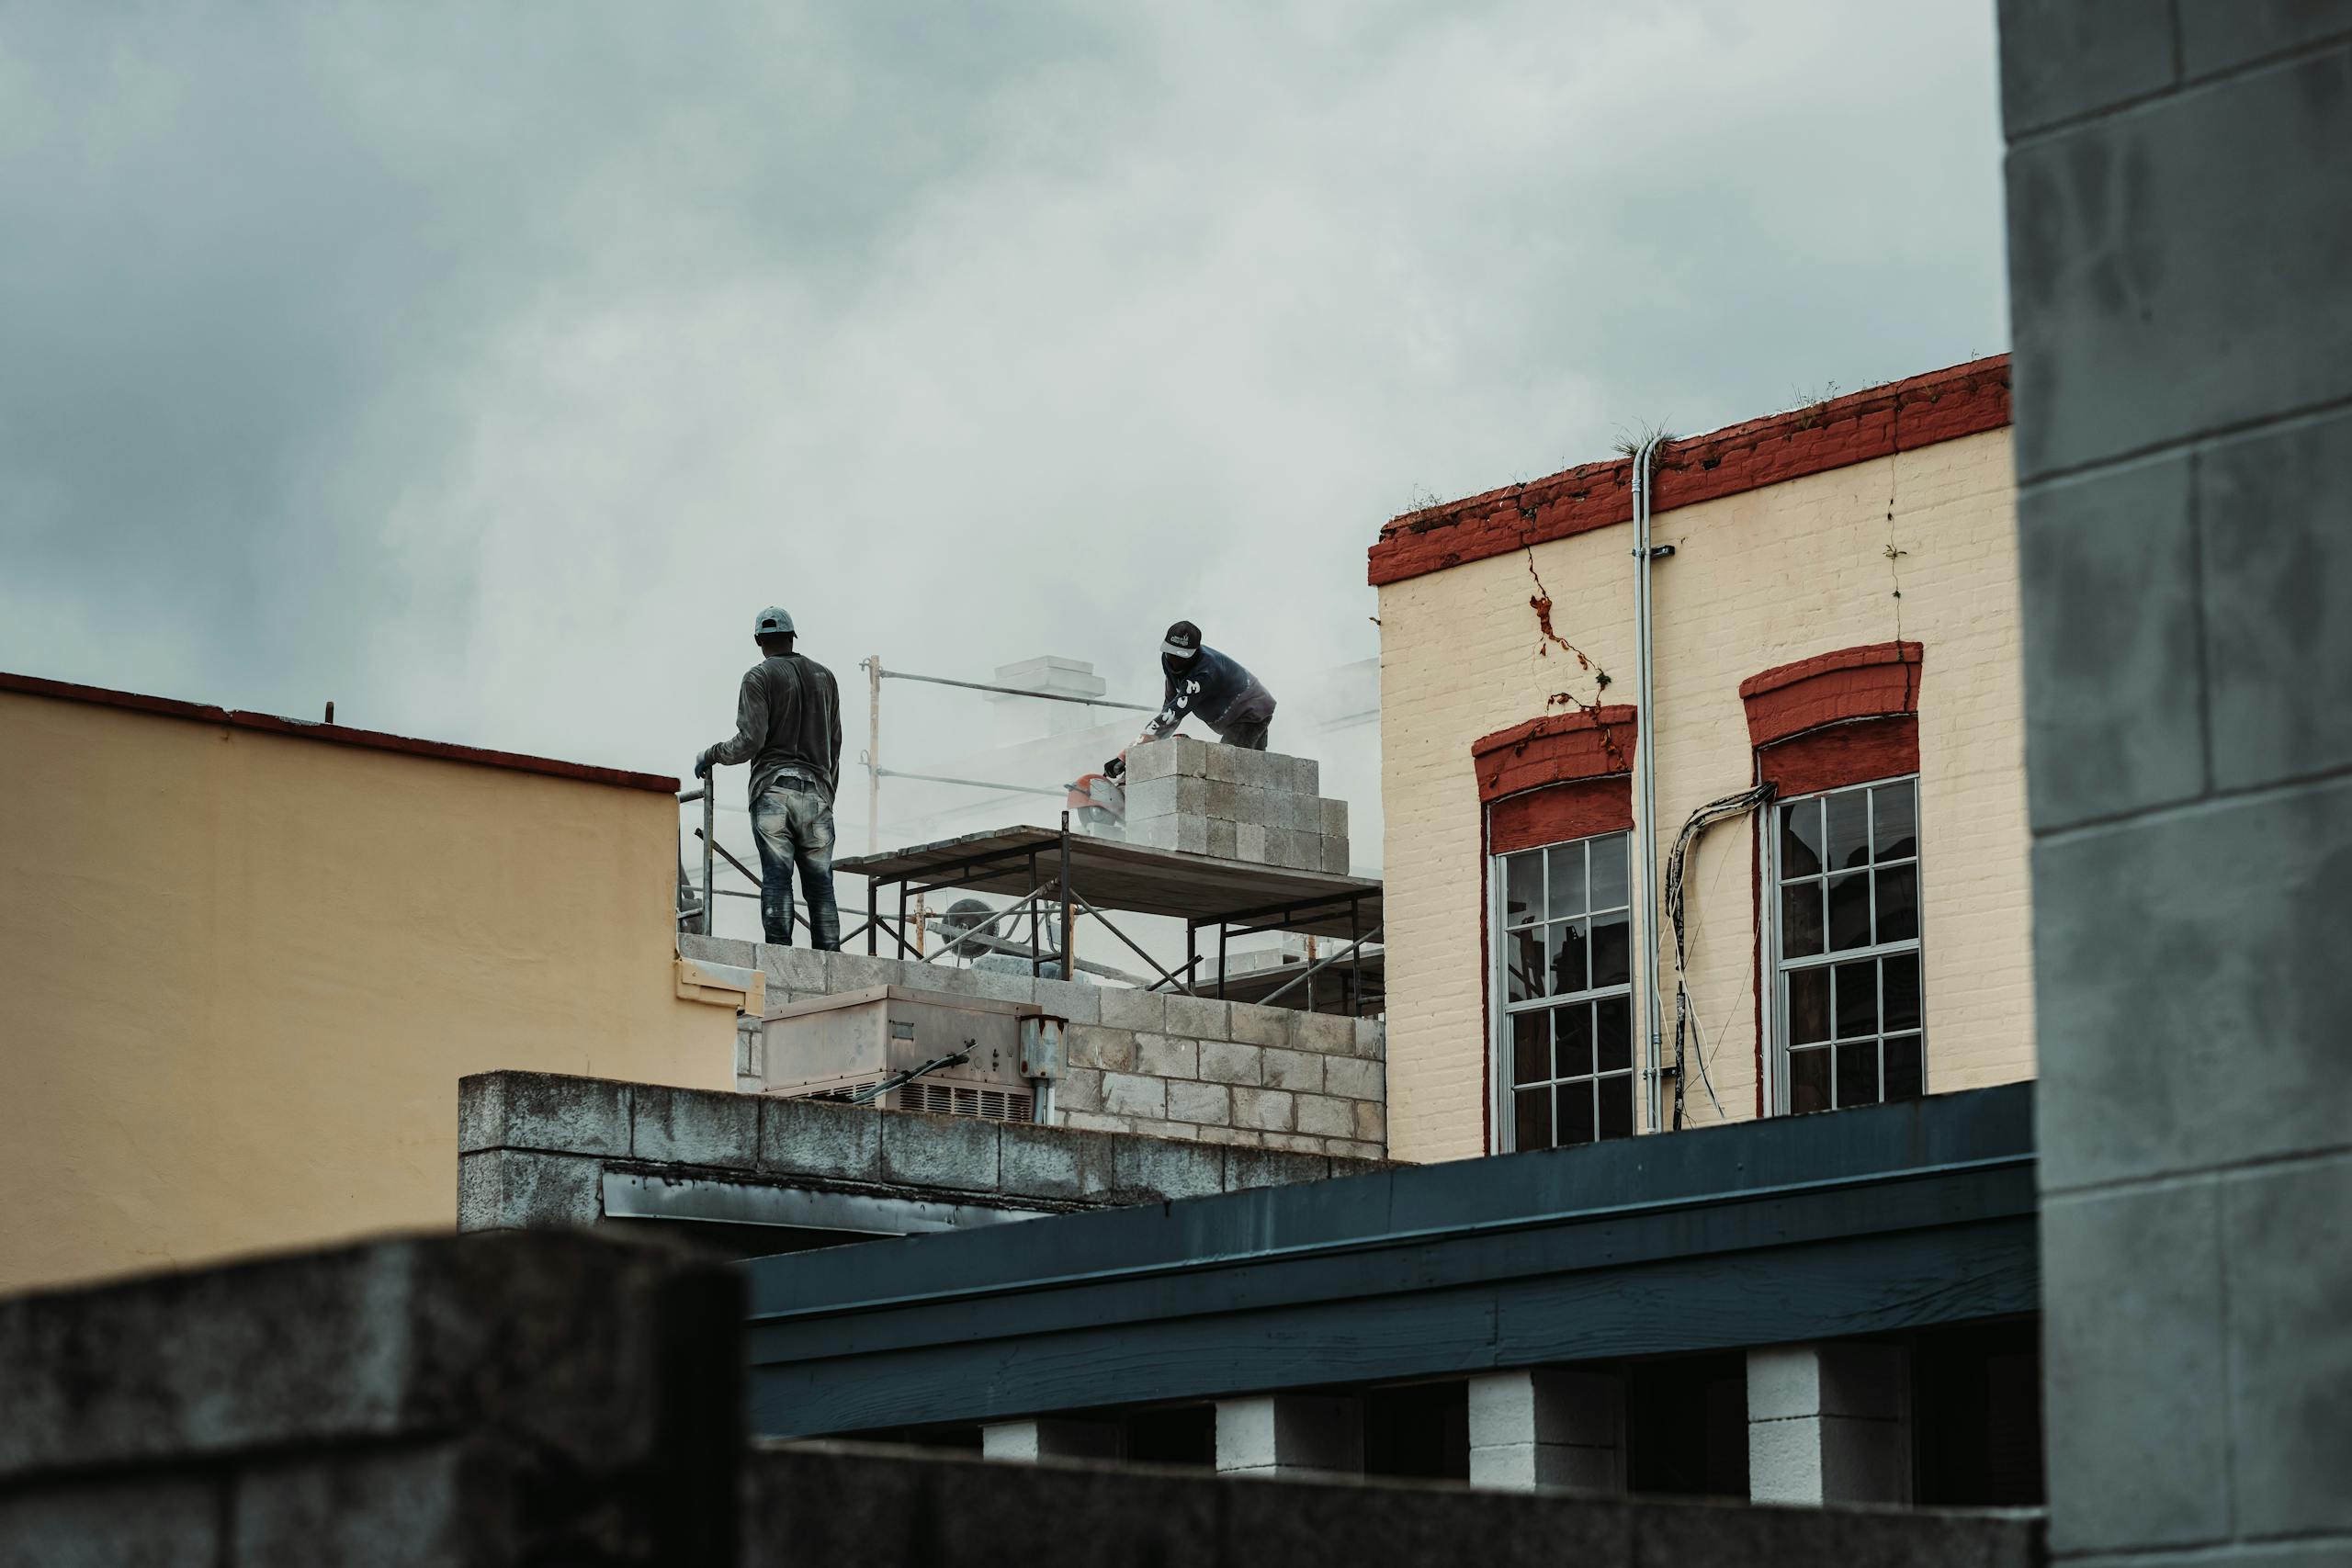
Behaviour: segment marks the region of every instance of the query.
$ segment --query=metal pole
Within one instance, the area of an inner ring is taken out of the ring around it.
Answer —
[[[1352,953],[1351,964],[1351,998],[1350,1009],[1351,1015],[1360,1017],[1362,1006],[1362,943],[1360,922],[1361,895],[1350,900],[1351,927],[1350,932]]]
[[[1227,997],[1227,973],[1228,966],[1228,947],[1229,925],[1227,921],[1219,920],[1219,948],[1218,953],[1219,971],[1216,994],[1220,1001]]]
[[[1043,964],[1040,913],[1037,896],[1039,891],[1037,855],[1033,848],[1028,856],[1028,890],[1024,899],[1029,908],[1031,930],[1029,945],[1032,951],[1033,978],[1041,976]]]
[[[1184,973],[1183,987],[1187,995],[1195,995],[1193,977],[1199,960],[1197,953],[1197,921],[1187,920],[1187,962]]]
[[[1066,808],[1061,815],[1059,853],[1060,857],[1059,874],[1062,927],[1060,943],[1062,977],[1065,981],[1075,979],[1074,938],[1074,914],[1070,876],[1070,814]]]
[[[701,934],[714,936],[715,899],[712,893],[714,882],[715,807],[716,782],[715,775],[706,779],[702,795],[703,818],[701,866],[704,910],[700,922]]]
[[[868,854],[878,852],[878,836],[880,768],[879,754],[882,666],[877,653],[866,661],[869,673],[869,745],[867,750],[868,794]]]
[[[866,877],[868,893],[868,913],[867,932],[869,955],[878,954],[878,926],[879,920],[878,881],[869,873]]]

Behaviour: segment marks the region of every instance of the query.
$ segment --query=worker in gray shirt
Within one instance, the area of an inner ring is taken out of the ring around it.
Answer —
[[[794,923],[793,876],[797,867],[809,915],[811,947],[836,952],[842,943],[831,868],[835,829],[831,808],[842,741],[836,680],[827,668],[795,651],[795,626],[786,611],[772,605],[758,615],[754,635],[764,657],[741,678],[735,737],[702,751],[694,772],[707,782],[713,764],[752,763],[748,795],[763,875],[761,907],[766,942],[789,945]]]

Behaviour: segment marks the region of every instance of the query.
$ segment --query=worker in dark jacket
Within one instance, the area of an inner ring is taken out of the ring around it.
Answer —
[[[842,938],[831,863],[836,831],[831,811],[842,740],[835,676],[822,665],[796,652],[794,623],[785,609],[770,606],[755,620],[755,637],[764,657],[741,678],[735,737],[702,751],[694,771],[707,782],[712,765],[751,762],[749,795],[755,840],[762,865],[762,913],[765,940],[773,944],[789,944],[794,922],[793,874],[797,868],[809,916],[811,947],[837,951]]]
[[[1148,723],[1136,744],[1159,739],[1174,731],[1186,716],[1198,716],[1224,743],[1249,750],[1265,750],[1276,701],[1261,681],[1231,658],[1203,645],[1200,629],[1190,621],[1181,621],[1169,627],[1160,650],[1165,684],[1163,708]],[[1125,775],[1125,753],[1106,763],[1103,772],[1114,779]]]

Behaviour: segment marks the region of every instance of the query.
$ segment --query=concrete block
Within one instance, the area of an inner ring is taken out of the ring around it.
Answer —
[[[1208,784],[1204,811],[1209,818],[1233,823],[1249,820],[1245,802],[1248,792],[1244,784],[1214,779]]]
[[[2237,1530],[2249,1537],[2352,1531],[2352,1488],[2346,1484],[2346,1454],[2352,1451],[2352,1337],[2345,1329],[2345,1303],[2352,1299],[2352,1157],[2338,1156],[2316,1163],[2261,1168],[2221,1186],[2231,1397],[2232,1465]]]
[[[2033,414],[2016,425],[2016,462],[2022,480],[2352,397],[2352,291],[2335,287],[2352,243],[2352,49],[2337,48],[2176,96],[2156,112],[2113,116],[2011,149],[2007,166],[2016,406]],[[2261,256],[2262,287],[2247,286],[2247,256]]]
[[[1131,827],[1137,822],[1169,817],[1195,817],[1210,815],[1211,784],[1204,777],[1164,776],[1147,783],[1131,784],[1126,793],[1127,818]]]
[[[1136,1038],[1136,1070],[1142,1074],[1166,1078],[1190,1079],[1198,1077],[1199,1043],[1193,1040],[1157,1034],[1138,1034]]]
[[[999,1190],[1004,1194],[1049,1199],[1082,1199],[1100,1195],[1115,1186],[1115,1134],[1009,1122],[1001,1126]]]
[[[1353,1055],[1365,1059],[1385,1060],[1385,1021],[1379,1019],[1359,1018],[1354,1022]]]
[[[2207,1168],[2232,1161],[2330,1150],[2342,1145],[2342,1021],[2352,1016],[2352,901],[2344,897],[2344,867],[2352,864],[2352,779],[2294,793],[2240,797],[2186,813],[2041,841],[2033,855],[2035,887],[2075,891],[2038,897],[2033,931],[2040,1034],[2066,1047],[2044,1053],[2037,1112],[2043,1190]]]
[[[2230,1529],[2227,1488],[2220,1482],[2230,1461],[2218,1195],[2211,1182],[2044,1200],[2041,1218],[2047,1443],[2053,1552],[2160,1546],[2219,1539]]]
[[[1140,1118],[1163,1119],[1166,1115],[1166,1082],[1160,1078],[1120,1072],[1104,1072],[1102,1085],[1102,1105],[1107,1112]]]
[[[2344,0],[2178,0],[2178,23],[2184,73],[2191,78],[2220,72],[2352,31],[2352,5]]]
[[[1073,1025],[1091,1025],[1101,1022],[1101,998],[1103,988],[1091,983],[1047,979],[1035,981],[1035,1002],[1047,1016],[1059,1018]]]
[[[1293,1035],[1297,1049],[1330,1055],[1347,1056],[1352,1054],[1356,1031],[1356,1019],[1346,1014],[1299,1011],[1295,1014]]]
[[[2352,765],[2352,414],[2340,412],[2319,421],[2215,445],[2199,457],[2198,504],[2214,784],[2218,787],[2246,787]]]
[[[1215,1194],[1223,1190],[1226,1152],[1221,1146],[1154,1136],[1138,1136],[1117,1140],[1114,1151],[1116,1186],[1123,1190],[1139,1190],[1170,1200]]]
[[[881,1127],[881,1179],[886,1181],[975,1191],[996,1190],[1001,1176],[1001,1126],[996,1122],[978,1119],[897,1111],[876,1112]]]
[[[601,1159],[501,1149],[460,1155],[457,1227],[461,1231],[591,1228],[602,1222]]]
[[[213,1568],[229,1560],[219,1540],[219,1526],[225,1513],[219,1485],[209,1477],[162,1475],[22,1492],[0,1497],[0,1568]]]
[[[1140,785],[1172,776],[1180,749],[1170,741],[1163,740],[1131,747],[1126,755],[1126,786],[1131,803],[1134,791]]]
[[[1301,1133],[1267,1130],[1261,1133],[1261,1145],[1267,1149],[1328,1156],[1333,1139]]]
[[[826,953],[809,948],[763,943],[758,948],[757,966],[767,976],[769,1006],[776,1006],[775,992],[777,988],[814,995],[825,993],[828,985]]]
[[[1260,864],[1269,863],[1269,829],[1261,822],[1244,822],[1237,824],[1236,859]]]
[[[1295,1100],[1291,1093],[1275,1089],[1237,1088],[1233,1090],[1235,1124],[1272,1132],[1287,1132],[1293,1130]]]
[[[641,1159],[741,1169],[754,1169],[759,1163],[761,1100],[759,1096],[640,1085],[632,1093],[632,1156]]]
[[[2011,138],[2169,88],[2175,81],[2170,0],[2000,0],[2001,94],[2006,130]]]
[[[2025,700],[2032,819],[2038,831],[2194,796],[2205,788],[2196,570],[2188,459],[2175,457],[2029,491],[2020,495],[2018,525],[2024,636],[2034,674]]]
[[[881,1122],[886,1113],[870,1106],[853,1106],[813,1100],[766,1096],[760,1102],[759,1165],[763,1171],[877,1182],[881,1178]]]
[[[1353,1057],[1327,1056],[1325,1060],[1325,1092],[1357,1100],[1385,1102],[1385,1070],[1382,1063]]]
[[[1343,800],[1318,797],[1319,819],[1318,831],[1327,838],[1344,840],[1349,836],[1349,804]]]
[[[1238,1042],[1284,1049],[1294,1048],[1294,1021],[1302,1015],[1297,1010],[1244,1003],[1231,1003],[1229,1015],[1232,1038]]]
[[[1171,850],[1175,847],[1175,826],[1178,818],[1171,814],[1145,818],[1130,816],[1125,825],[1125,841],[1135,846],[1152,849]]]
[[[1327,1179],[1330,1173],[1330,1162],[1325,1155],[1260,1148],[1256,1149],[1235,1149],[1227,1154],[1226,1164],[1227,1190],[1234,1190],[1281,1186]]]
[[[626,1156],[629,1149],[629,1084],[538,1073],[495,1072],[462,1077],[459,1083],[459,1147],[462,1153],[495,1148],[522,1148],[594,1156]]]
[[[1073,1130],[1107,1133],[1119,1135],[1132,1134],[1135,1130],[1134,1119],[1098,1112],[1069,1111],[1060,1116],[1060,1124]]]
[[[1238,855],[1238,827],[1232,822],[1212,818],[1207,824],[1205,853],[1217,858],[1233,861]]]
[[[1117,1423],[1068,1418],[1040,1418],[984,1425],[981,1429],[983,1459],[1022,1463],[1048,1460],[1115,1461],[1124,1456],[1124,1433]]]
[[[1351,850],[1348,838],[1325,836],[1322,840],[1322,863],[1319,869],[1328,874],[1340,875],[1349,874],[1351,869]]]
[[[1385,1167],[1388,1162],[1385,1139],[1378,1142],[1359,1139],[1351,1141],[1333,1139],[1326,1141],[1326,1147],[1334,1157],[1334,1176],[1343,1176]]]
[[[1074,1026],[1066,1032],[1065,1045],[1070,1066],[1128,1072],[1136,1070],[1136,1035],[1130,1031],[1104,1026]]]
[[[1385,1154],[1386,1137],[1386,1110],[1385,1105],[1374,1101],[1351,1100],[1353,1125],[1352,1136],[1356,1141],[1370,1144]]]
[[[1352,1138],[1355,1134],[1353,1102],[1317,1094],[1303,1093],[1297,1097],[1295,1107],[1295,1127],[1300,1134],[1326,1137]]]
[[[1229,1124],[1231,1118],[1230,1094],[1226,1085],[1172,1081],[1167,1085],[1167,1115],[1171,1121],[1221,1126]]]
[[[1192,854],[1206,854],[1208,851],[1208,822],[1204,817],[1181,816],[1172,819],[1172,829],[1164,847],[1181,852]]]
[[[1193,1128],[1191,1135],[1199,1142],[1227,1146],[1258,1146],[1262,1137],[1261,1134],[1252,1130],[1205,1124]]]
[[[1205,1081],[1256,1087],[1262,1082],[1263,1053],[1261,1047],[1219,1041],[1202,1042],[1199,1076]]]
[[[1103,1026],[1148,1032],[1169,1032],[1167,993],[1124,987],[1105,987],[1101,989],[1099,1010]]]
[[[1054,1090],[1054,1104],[1062,1111],[1098,1111],[1102,1110],[1102,1071],[1080,1067],[1066,1067]]]
[[[734,967],[750,968],[759,966],[759,944],[744,940],[708,936],[681,931],[676,938],[678,954],[690,960]]]
[[[1220,1473],[1261,1475],[1306,1472],[1360,1473],[1363,1468],[1362,1415],[1358,1401],[1346,1397],[1282,1394],[1220,1400],[1216,1407],[1216,1469]]]
[[[1209,748],[1206,762],[1208,778],[1216,783],[1231,784],[1242,781],[1246,766],[1245,753],[1238,748],[1220,744]]]
[[[1261,1082],[1267,1087],[1317,1094],[1323,1092],[1325,1086],[1324,1057],[1309,1052],[1270,1048],[1263,1051]]]
[[[1227,1040],[1231,1038],[1229,1004],[1213,998],[1171,994],[1166,997],[1167,1021],[1164,1032],[1198,1040]]]
[[[1025,1004],[1036,1002],[1038,981],[1026,970],[1017,973],[996,970],[967,969],[960,972],[974,978],[976,994],[987,999]]]
[[[836,952],[825,953],[825,992],[830,995],[892,984],[916,984],[908,978],[905,962],[861,953]]]

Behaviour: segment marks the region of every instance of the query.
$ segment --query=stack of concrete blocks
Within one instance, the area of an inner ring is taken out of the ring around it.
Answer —
[[[1138,747],[1128,754],[1125,836],[1129,843],[1283,868],[1345,874],[1351,867],[1347,803],[1319,796],[1319,764],[1311,759],[1214,744],[1181,735]]]
[[[1035,1005],[1067,1022],[1065,1073],[1056,1093],[1058,1122],[1076,1128],[1363,1158],[1386,1156],[1385,1028],[1381,1021],[1115,987],[1103,987],[848,953],[829,953],[688,934],[678,938],[683,954],[707,962],[761,968],[767,976],[766,1004],[773,1010],[786,1003],[878,986],[896,986]],[[771,1077],[763,1020],[741,1019],[734,1064],[740,1091],[773,1093],[789,1087],[780,1075]]]

